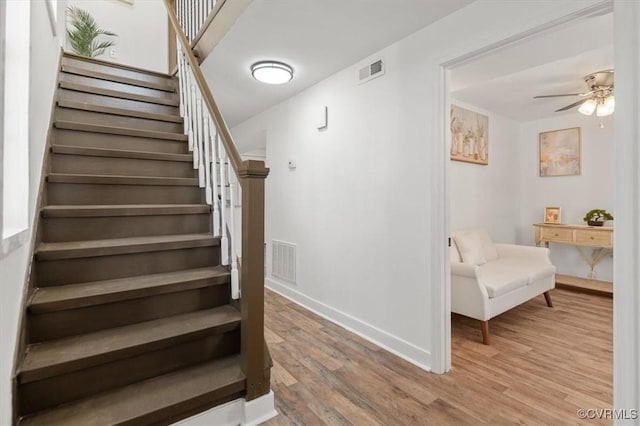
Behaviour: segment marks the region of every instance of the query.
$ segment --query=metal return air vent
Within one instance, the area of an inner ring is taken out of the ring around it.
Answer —
[[[296,283],[296,245],[275,240],[272,240],[272,270],[271,275],[275,277],[294,284]]]
[[[363,67],[359,69],[359,84],[361,84],[383,75],[384,75],[385,71],[384,63],[382,59],[377,59]]]

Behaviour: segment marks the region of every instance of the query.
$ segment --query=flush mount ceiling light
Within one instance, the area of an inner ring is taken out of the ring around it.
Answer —
[[[577,96],[585,98],[559,109],[555,112],[560,112],[568,110],[575,107],[579,107],[578,112],[585,115],[591,115],[595,112],[598,117],[603,117],[613,114],[615,109],[615,99],[613,94],[614,88],[614,70],[605,70],[584,76],[584,80],[587,85],[588,90],[583,93],[572,93],[564,94],[535,96],[534,98],[545,98],[571,96]]]
[[[268,84],[281,84],[289,82],[293,77],[293,71],[292,67],[282,62],[270,61],[259,61],[250,66],[252,76],[259,81]]]

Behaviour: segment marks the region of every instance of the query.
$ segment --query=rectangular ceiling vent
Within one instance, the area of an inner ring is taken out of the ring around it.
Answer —
[[[272,240],[272,276],[294,284],[296,283],[296,245],[275,240]]]
[[[370,62],[365,66],[359,69],[358,76],[359,80],[359,84],[367,82],[373,79],[384,75],[385,71],[384,63],[382,59],[378,58]]]

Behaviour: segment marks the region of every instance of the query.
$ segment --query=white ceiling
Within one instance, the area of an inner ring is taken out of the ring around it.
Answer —
[[[536,95],[584,92],[587,87],[582,77],[594,72],[613,68],[613,18],[611,13],[601,16],[587,18],[572,25],[553,30],[484,56],[452,70],[450,75],[451,95],[454,99],[506,116],[521,122],[535,120],[563,114],[576,114],[576,109],[556,114],[555,110],[577,101],[580,97],[568,97],[545,99],[532,99]]]
[[[464,6],[474,0],[254,0],[203,64],[203,70],[227,123],[231,127],[290,97],[336,72],[347,67]],[[278,86],[269,86],[256,81],[250,76],[249,68],[252,63],[269,59],[281,61],[292,65],[296,74],[291,82]]]

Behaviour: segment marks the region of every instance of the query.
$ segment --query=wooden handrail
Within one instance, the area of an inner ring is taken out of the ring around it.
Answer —
[[[188,80],[193,76],[209,114],[213,120],[226,155],[242,189],[242,267],[239,271],[239,279],[241,290],[240,304],[241,318],[241,330],[240,355],[242,368],[246,378],[246,400],[252,400],[270,392],[270,375],[265,372],[265,356],[269,357],[264,340],[264,234],[265,180],[269,171],[263,161],[242,160],[236,148],[229,131],[201,70],[199,64],[179,22],[171,0],[164,0],[171,23],[191,69]],[[201,133],[202,127],[201,120],[202,112],[199,96],[196,102],[195,112],[198,116],[194,141],[194,166],[197,153],[199,164],[199,171],[203,169],[201,148],[203,139]],[[220,185],[224,192],[225,154],[218,157],[220,172]],[[214,219],[217,199],[213,188]],[[234,265],[231,265],[233,289],[234,283]],[[223,192],[221,203],[224,210],[225,199]],[[232,260],[236,258],[232,242]],[[232,215],[236,203],[231,203]],[[226,229],[220,229],[222,234],[226,236]],[[189,114],[193,114],[193,103],[190,110]],[[190,141],[192,128],[189,123]],[[225,221],[223,216],[221,223],[223,228]],[[205,158],[208,155],[204,144]],[[224,255],[222,264],[226,265]],[[177,59],[182,65],[182,58]],[[233,195],[233,187],[229,188]],[[195,88],[192,83],[189,88]]]
[[[164,0],[164,2],[170,21],[187,59],[196,81],[199,87],[204,101],[215,123],[223,144],[229,157],[234,170],[239,171],[242,167],[242,159],[232,139],[231,135],[219,109],[212,95],[208,84],[199,66],[199,63],[193,52],[191,47],[180,25],[171,1],[169,0]]]

